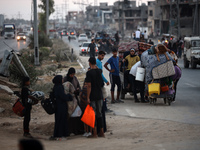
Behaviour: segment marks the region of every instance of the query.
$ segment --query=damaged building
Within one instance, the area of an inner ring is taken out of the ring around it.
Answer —
[[[127,4],[121,1],[118,1],[114,3],[113,11],[113,15],[115,22],[118,26],[117,29],[120,30],[121,30],[123,25],[125,31],[126,30],[135,30],[139,27],[146,27],[147,25],[148,11],[148,7],[144,4],[138,7],[136,5],[136,1],[128,1],[128,3]],[[124,25],[121,24],[123,23]]]
[[[171,8],[170,5],[170,0],[156,0],[156,7],[158,7],[161,9],[160,18],[160,27],[161,33],[173,33],[178,36],[185,36],[196,35],[200,35],[200,31],[199,27],[200,21],[199,16],[200,18],[200,2],[197,1],[199,0],[172,0],[171,3]],[[170,22],[170,11],[171,13],[171,25]],[[180,28],[177,27],[179,26]],[[171,30],[170,28],[171,26]]]

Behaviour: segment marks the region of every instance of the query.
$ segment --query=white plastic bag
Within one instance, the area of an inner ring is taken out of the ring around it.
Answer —
[[[133,65],[129,73],[130,74],[134,76],[136,76],[137,68],[137,67],[141,67],[141,61],[139,61],[134,65]]]
[[[82,112],[79,106],[77,105],[76,109],[74,111],[71,116],[72,117],[80,117],[82,114]]]

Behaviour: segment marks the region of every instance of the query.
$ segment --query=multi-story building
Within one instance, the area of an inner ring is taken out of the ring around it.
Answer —
[[[158,7],[161,9],[160,18],[160,25],[161,33],[172,33],[178,36],[185,36],[196,35],[200,35],[200,28],[199,30],[200,24],[200,1],[196,0],[172,0],[171,7],[170,9],[170,0],[156,0],[156,7]],[[171,13],[171,18],[170,15],[170,11]],[[171,24],[170,22],[171,20]]]
[[[159,32],[160,34],[160,16],[161,10],[160,12],[160,7],[156,7],[156,2],[154,1],[149,1],[148,4],[148,24],[147,22],[148,26],[148,32],[149,36],[157,36],[158,34]]]
[[[108,25],[113,23],[112,14],[112,10],[113,6],[109,6],[108,3],[100,3],[100,5],[98,6],[93,6],[89,5],[91,6],[86,7],[86,18],[87,22],[89,22],[93,24],[94,26],[97,25],[101,24],[104,25]]]
[[[118,28],[116,27],[119,31],[120,30],[124,27],[124,30],[135,30],[139,27],[145,27],[147,26],[148,8],[145,4],[140,5],[142,6],[137,7],[136,5],[136,1],[128,1],[128,2],[126,5],[125,3],[121,1],[118,1],[114,3],[113,12],[113,16],[116,23],[117,25],[118,23]]]

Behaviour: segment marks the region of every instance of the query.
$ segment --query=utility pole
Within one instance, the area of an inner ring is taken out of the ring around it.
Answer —
[[[172,21],[172,0],[170,0],[170,11],[169,9],[170,13],[170,17],[169,15],[170,19],[169,24],[169,33],[170,33],[169,37],[171,40],[172,29],[172,25],[171,27]]]
[[[35,51],[34,56],[34,63],[36,66],[40,65],[39,62],[39,54],[38,39],[38,33],[37,18],[37,0],[34,0],[34,53]]]
[[[199,22],[199,12],[198,8],[199,0],[196,0],[195,12],[193,26],[193,35],[200,35]]]
[[[177,38],[180,38],[180,11],[179,7],[180,3],[180,0],[177,0],[177,27],[178,25],[177,30],[178,28]]]
[[[46,0],[46,35],[49,36],[49,0]]]
[[[124,10],[124,2],[122,2],[122,40],[124,40],[124,13],[125,15]]]

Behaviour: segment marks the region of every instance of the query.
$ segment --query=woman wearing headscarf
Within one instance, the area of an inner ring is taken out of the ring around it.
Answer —
[[[78,80],[76,76],[75,75],[76,72],[74,68],[72,66],[68,71],[68,72],[64,79],[64,82],[68,82],[67,81],[71,83],[73,85],[75,90],[74,93],[77,99],[77,95],[78,97],[80,90],[81,92],[81,88]]]
[[[58,76],[55,76],[53,80],[52,80],[54,84],[53,90],[54,96],[56,100],[56,105],[55,118],[54,135],[49,139],[61,138],[69,136],[68,125],[68,112],[67,101],[72,101],[72,96],[69,94],[65,94],[63,84],[62,86],[63,81],[63,77],[60,75],[56,75]]]
[[[82,118],[78,117],[71,117],[71,116],[77,107],[79,103],[78,98],[79,94],[79,90],[81,89],[78,81],[76,77],[75,76],[75,70],[74,68],[70,68],[66,77],[65,78],[65,82],[63,83],[64,89],[66,94],[69,94],[68,93],[72,95],[73,99],[72,101],[68,102],[68,114],[70,118],[69,119],[69,132],[71,133],[78,134],[82,134],[83,130],[83,124],[80,119]]]

